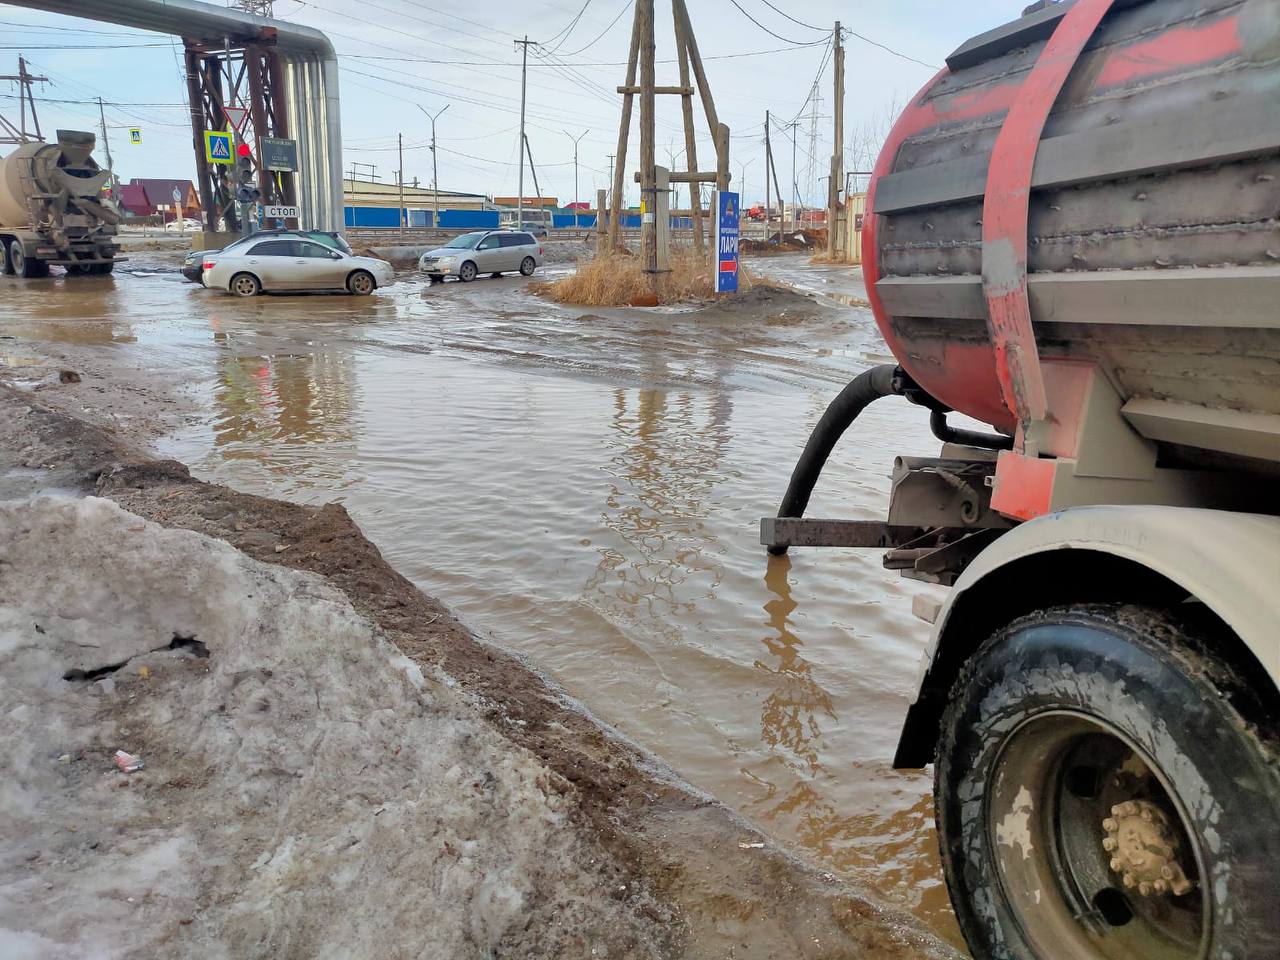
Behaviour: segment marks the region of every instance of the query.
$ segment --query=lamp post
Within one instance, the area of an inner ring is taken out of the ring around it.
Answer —
[[[431,144],[430,149],[432,154],[433,168],[433,178],[432,182],[433,196],[433,229],[439,230],[439,214],[438,173],[435,120],[449,108],[448,104],[434,115],[430,114],[419,104],[419,109],[427,116],[431,124]]]
[[[578,169],[578,149],[580,141],[590,132],[589,130],[582,133],[579,137],[575,138],[567,131],[561,131],[573,141],[574,147],[574,225],[575,231],[579,226],[579,192]]]

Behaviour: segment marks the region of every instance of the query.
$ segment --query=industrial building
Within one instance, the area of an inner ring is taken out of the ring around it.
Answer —
[[[440,213],[440,226],[445,228],[496,227],[500,218],[497,205],[486,195],[442,190],[438,192],[428,188],[362,179],[346,178],[342,184],[346,227],[399,227],[402,220],[399,210],[404,209],[403,223],[408,227],[429,228],[435,226],[434,213],[438,206]]]

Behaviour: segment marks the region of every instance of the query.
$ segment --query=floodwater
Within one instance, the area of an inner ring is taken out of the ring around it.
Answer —
[[[518,277],[429,287],[409,277],[369,297],[270,297],[242,302],[137,266],[112,278],[0,282],[0,347],[34,341],[84,370],[108,364],[183,395],[197,412],[160,446],[203,478],[303,503],[340,500],[396,567],[492,641],[524,655],[603,719],[657,754],[684,776],[823,868],[860,879],[959,944],[937,863],[928,774],[894,772],[889,764],[928,630],[910,614],[912,594],[934,590],[885,572],[876,551],[799,550],[771,560],[758,543],[758,518],[774,511],[809,429],[843,383],[884,353],[854,268],[818,267],[786,257],[754,262],[754,269],[818,295],[808,302],[789,296],[732,310],[611,311],[562,308],[533,296]],[[813,499],[810,516],[882,518],[893,456],[936,452],[920,409],[888,399],[872,407],[840,444]]]

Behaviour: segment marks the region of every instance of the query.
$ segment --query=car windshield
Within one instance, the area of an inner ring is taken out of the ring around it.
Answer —
[[[488,235],[486,232],[475,232],[458,236],[445,245],[446,248],[461,249],[472,249],[479,243],[481,239]]]

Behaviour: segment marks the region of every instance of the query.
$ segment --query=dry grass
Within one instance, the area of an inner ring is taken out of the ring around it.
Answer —
[[[660,275],[656,293],[651,289],[648,275],[643,272],[640,258],[628,252],[619,252],[580,261],[574,275],[555,281],[531,284],[534,291],[560,303],[584,306],[654,306],[707,298],[714,294],[710,262],[688,249],[672,250],[670,272]],[[744,292],[761,283],[761,279],[740,267],[739,290]]]

